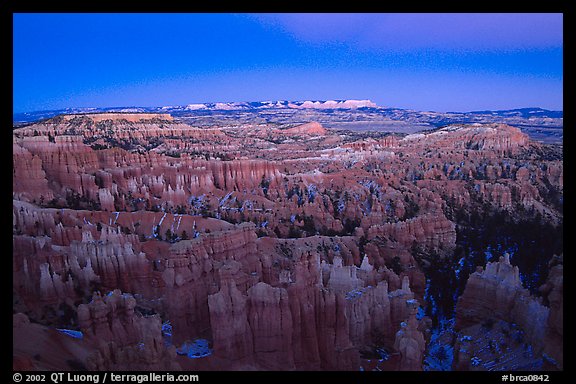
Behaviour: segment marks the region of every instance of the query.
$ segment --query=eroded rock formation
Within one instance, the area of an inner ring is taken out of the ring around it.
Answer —
[[[87,342],[96,345],[97,350],[86,359],[86,367],[91,370],[180,370],[179,364],[175,361],[176,354],[174,346],[166,348],[161,331],[161,322],[159,316],[141,317],[135,311],[136,301],[131,295],[122,294],[120,290],[115,290],[103,297],[99,293],[95,293],[90,304],[81,304],[78,308],[78,318],[79,326]]]
[[[458,301],[456,308],[456,330],[464,330],[478,324],[492,324],[497,321],[518,325],[526,342],[530,345],[536,355],[540,355],[544,352],[552,355],[556,366],[561,369],[563,363],[562,354],[558,348],[558,342],[562,336],[562,311],[558,306],[559,302],[558,289],[562,289],[562,265],[552,269],[548,284],[543,289],[550,291],[550,307],[543,305],[540,298],[533,297],[521,284],[518,267],[511,264],[507,253],[497,262],[488,263],[485,269],[479,267],[478,271],[470,275],[464,292]]]
[[[450,126],[432,132],[410,135],[371,135],[334,131],[314,122],[285,128],[266,124],[237,127],[193,127],[167,115],[121,113],[62,116],[13,130],[13,284],[14,310],[45,326],[83,330],[87,350],[82,363],[90,369],[174,369],[174,350],[165,346],[161,330],[162,322],[170,321],[173,347],[200,338],[208,340],[213,353],[195,363],[194,369],[359,370],[365,355],[383,349],[398,357],[391,369],[420,370],[425,349],[425,321],[415,319],[418,306],[425,307],[426,266],[451,259],[458,244],[458,219],[495,212],[508,215],[513,212],[554,225],[562,222],[563,166],[547,147],[532,142],[516,128],[503,125]],[[504,260],[472,275],[457,308],[457,325],[461,328],[483,321],[486,311],[524,326],[532,344],[558,361],[562,362],[562,270],[555,266],[546,289],[546,306],[534,300],[522,287],[517,270]],[[34,362],[19,353],[16,365],[34,369]]]

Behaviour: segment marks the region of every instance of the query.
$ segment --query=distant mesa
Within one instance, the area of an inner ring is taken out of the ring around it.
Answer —
[[[197,110],[206,109],[209,107],[205,104],[190,104],[186,106],[185,109],[190,110]]]
[[[538,107],[531,107],[527,108],[521,108],[505,110],[490,110],[474,111],[468,112],[468,114],[475,115],[489,115],[503,117],[519,117],[528,119],[533,118],[563,118],[563,111],[553,111],[545,109]]]
[[[302,108],[325,109],[355,109],[364,107],[377,108],[378,106],[370,100],[341,100],[337,101],[331,100],[326,101],[305,101],[300,104],[291,104],[296,108]]]
[[[375,108],[379,108],[376,104],[369,100],[329,100],[325,101],[321,100],[313,101],[307,100],[305,101],[272,101],[250,102],[227,102],[205,103],[199,103],[189,104],[183,108],[190,111],[201,110],[242,110],[275,109],[280,109],[284,108],[291,109],[355,109],[364,107]]]

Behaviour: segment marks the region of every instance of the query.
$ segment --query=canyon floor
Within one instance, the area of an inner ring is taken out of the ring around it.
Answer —
[[[63,114],[13,129],[13,368],[20,370],[346,370],[350,371],[493,370],[563,371],[563,145],[556,140],[539,140],[516,127],[498,122],[448,125],[411,133],[352,130],[311,120],[303,111],[301,123],[260,121],[233,125],[201,124],[166,113],[122,113]]]

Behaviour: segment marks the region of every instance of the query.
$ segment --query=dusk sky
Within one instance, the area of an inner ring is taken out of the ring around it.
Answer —
[[[74,107],[152,106],[169,106],[206,102],[288,100],[369,99],[381,106],[443,112],[538,107],[555,110],[563,110],[563,19],[562,14],[299,14],[13,14],[13,113]]]

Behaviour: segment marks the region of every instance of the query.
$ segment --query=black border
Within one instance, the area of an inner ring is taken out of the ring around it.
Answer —
[[[6,30],[3,39],[6,43],[5,51],[13,52],[13,13],[173,13],[190,12],[194,13],[251,12],[261,13],[268,12],[416,12],[429,13],[484,12],[488,13],[503,12],[521,12],[564,13],[564,46],[569,48],[563,52],[573,52],[574,31],[569,31],[574,25],[572,7],[576,2],[568,0],[559,0],[515,2],[511,0],[495,2],[483,1],[430,1],[419,4],[413,1],[395,2],[391,4],[383,2],[344,2],[318,3],[289,1],[243,2],[225,3],[206,0],[202,2],[189,2],[188,6],[180,3],[134,2],[119,1],[77,2],[70,4],[56,0],[49,2],[34,3],[13,1],[0,7],[2,28]],[[201,383],[240,380],[261,380],[265,382],[288,382],[293,383],[298,380],[327,381],[331,383],[376,382],[381,383],[388,380],[431,383],[462,382],[471,380],[486,383],[503,383],[502,374],[523,375],[549,375],[549,383],[557,383],[565,380],[572,369],[569,352],[571,345],[565,341],[569,340],[570,328],[566,327],[564,337],[564,352],[567,357],[563,372],[484,372],[478,371],[460,372],[456,371],[444,372],[285,372],[207,372],[197,371]],[[564,105],[567,100],[570,107],[564,108],[564,140],[570,142],[576,128],[573,111],[575,82],[572,73],[574,66],[574,58],[564,53]],[[12,111],[5,114],[6,143],[11,143],[12,139],[8,135],[12,121]],[[5,370],[7,379],[14,383],[11,359],[5,358],[5,363],[11,365]],[[8,212],[5,211],[6,229],[3,233],[11,233]],[[11,274],[9,279],[4,279],[7,293],[11,291]],[[574,196],[569,179],[567,196]],[[11,164],[8,158],[12,149],[3,152],[7,158],[5,164]],[[568,272],[572,264],[569,257],[565,259]],[[13,78],[11,77],[5,81],[12,86],[6,89],[13,89]],[[6,200],[11,199],[10,190],[6,189]],[[103,373],[89,372],[99,375],[101,384]],[[51,372],[44,372],[47,382]],[[566,205],[569,209],[572,205],[570,199]],[[148,372],[129,372],[135,374]],[[9,99],[13,101],[12,93]],[[182,372],[171,372],[177,374]]]

